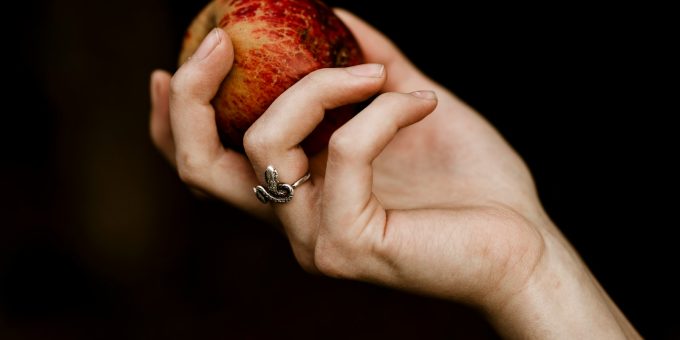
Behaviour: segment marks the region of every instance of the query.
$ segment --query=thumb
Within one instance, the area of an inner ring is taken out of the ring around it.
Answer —
[[[425,88],[432,88],[433,82],[420,72],[386,36],[372,26],[353,14],[343,9],[336,9],[334,11],[339,18],[346,24],[357,40],[364,55],[367,63],[377,63],[385,65],[388,77],[383,90],[386,92],[401,92],[406,93]]]
[[[214,28],[206,35],[191,57],[177,70],[171,82],[171,96],[173,95],[180,100],[186,99],[199,102],[202,104],[208,104],[214,97],[227,74],[231,69],[234,59],[234,53],[230,38],[221,28]],[[174,91],[179,88],[183,91]]]
[[[215,28],[206,36],[191,57],[179,68],[170,81],[170,120],[176,146],[176,159],[191,156],[197,164],[211,164],[223,151],[218,135],[215,120],[215,112],[210,101],[215,97],[220,85],[231,68],[233,61],[233,47],[227,34],[221,28]]]

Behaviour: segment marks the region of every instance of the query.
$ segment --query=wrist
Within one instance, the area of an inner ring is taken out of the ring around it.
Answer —
[[[485,310],[492,324],[507,338],[613,338],[639,337],[635,331],[597,282],[578,255],[553,225],[544,233],[545,247],[544,254],[524,286],[499,304]]]

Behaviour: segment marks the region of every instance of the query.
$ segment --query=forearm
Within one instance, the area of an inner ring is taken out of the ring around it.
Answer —
[[[641,337],[601,287],[577,254],[558,232],[545,235],[546,247],[544,257],[523,289],[515,294],[499,307],[487,311],[491,321],[499,332],[507,338],[540,339],[637,339]]]

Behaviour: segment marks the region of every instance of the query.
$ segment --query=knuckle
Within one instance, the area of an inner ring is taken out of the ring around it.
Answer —
[[[306,246],[300,243],[295,242],[291,242],[292,250],[295,258],[302,269],[311,274],[318,274],[319,271],[315,265],[314,258],[313,250]]]
[[[346,129],[340,128],[333,133],[329,141],[329,147],[328,145],[329,155],[335,158],[346,159],[351,159],[355,151],[356,145],[356,140],[350,134],[346,132]]]
[[[314,260],[316,269],[322,274],[331,277],[335,278],[339,278],[343,277],[342,273],[336,265],[334,261],[327,256],[317,255]]]
[[[202,161],[198,159],[194,156],[190,154],[183,153],[177,156],[177,168],[178,174],[181,180],[186,184],[192,187],[201,187],[201,183],[203,182],[205,166]]]
[[[183,80],[180,74],[176,73],[178,74],[173,75],[170,81],[169,90],[170,97],[171,96],[173,96],[179,93],[181,93],[181,90],[183,86]]]
[[[314,264],[318,271],[325,275],[336,278],[351,279],[357,279],[359,272],[358,263],[352,260],[357,254],[361,253],[360,249],[356,249],[353,242],[349,242],[340,238],[332,238],[324,237],[318,239],[314,251]]]
[[[259,153],[267,148],[267,145],[270,145],[268,138],[265,134],[259,133],[255,125],[248,129],[244,135],[243,142],[244,149],[247,155],[251,156]]]
[[[313,85],[321,83],[328,79],[328,76],[331,71],[331,69],[326,68],[322,68],[309,73],[308,75],[303,78],[303,82],[302,84],[306,86],[313,86]]]
[[[322,246],[318,245],[315,249],[314,258],[314,264],[317,270],[323,274],[332,277],[337,278],[348,277],[347,273],[341,268],[340,263],[340,257],[337,250],[330,248],[326,245]]]
[[[330,89],[337,88],[337,82],[339,81],[336,76],[337,69],[323,68],[314,71],[308,74],[294,85],[291,89],[290,93],[295,93],[295,97],[302,95],[308,98],[321,96]]]
[[[313,260],[309,259],[298,259],[298,262],[302,269],[306,272],[310,274],[318,274],[320,271],[316,266]]]

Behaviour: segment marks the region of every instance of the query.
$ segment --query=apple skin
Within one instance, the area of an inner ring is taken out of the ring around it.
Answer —
[[[180,57],[180,64],[188,59],[213,27],[221,27],[230,36],[234,49],[234,63],[212,102],[216,112],[216,121],[221,140],[225,146],[243,152],[243,135],[255,120],[262,115],[275,99],[296,82],[309,73],[320,68],[352,66],[363,63],[363,57],[357,42],[349,30],[335,14],[319,0],[216,0],[205,7],[186,32]],[[350,105],[326,111],[325,118],[302,144],[303,149],[310,155],[317,153],[325,148],[333,132],[356,114],[357,109]]]

